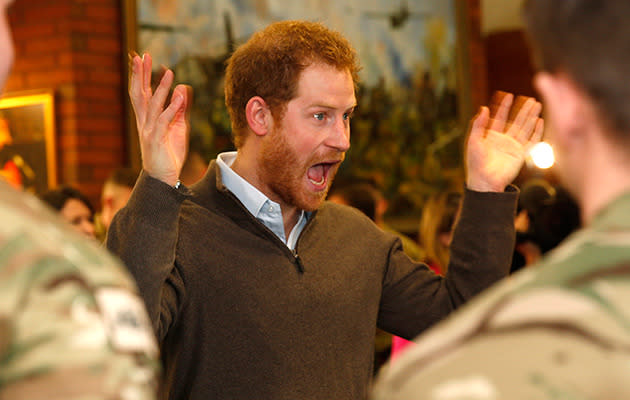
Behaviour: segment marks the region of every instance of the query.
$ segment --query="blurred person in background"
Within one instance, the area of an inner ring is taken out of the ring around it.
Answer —
[[[446,191],[436,193],[430,196],[424,204],[420,221],[418,237],[420,243],[426,254],[424,262],[437,273],[442,275],[446,274],[449,260],[450,249],[450,245],[452,238],[452,233],[459,209],[461,201],[462,194],[458,192]]]
[[[532,265],[540,260],[543,255],[557,246],[569,235],[580,227],[580,219],[578,206],[570,194],[561,186],[554,186],[542,179],[535,178],[527,181],[522,185],[515,219],[516,237],[516,242],[511,271],[512,273],[525,266]]]
[[[57,188],[49,190],[40,195],[41,200],[49,205],[58,212],[64,220],[65,220],[77,230],[90,238],[95,238],[94,213],[94,209],[88,198],[81,192],[74,188],[66,186],[61,186]]]
[[[135,170],[131,168],[123,168],[114,169],[104,182],[101,193],[101,211],[95,216],[95,224],[96,236],[103,242],[107,231],[116,212],[125,206],[130,196],[139,173]]]

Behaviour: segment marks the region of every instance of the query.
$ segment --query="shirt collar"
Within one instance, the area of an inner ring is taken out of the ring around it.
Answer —
[[[271,201],[261,192],[234,171],[231,167],[237,156],[237,151],[227,152],[222,153],[217,156],[217,163],[220,169],[222,181],[226,188],[232,192],[236,196],[252,215],[258,217],[259,213],[266,201]]]

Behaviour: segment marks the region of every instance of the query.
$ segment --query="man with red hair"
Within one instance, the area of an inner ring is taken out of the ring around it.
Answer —
[[[505,189],[520,170],[526,149],[541,138],[540,104],[532,99],[525,101],[511,124],[506,123],[513,97],[506,94],[492,120],[484,107],[473,122],[468,147],[468,182],[460,224],[456,228],[449,273],[442,278],[404,254],[399,238],[380,229],[367,217],[351,207],[325,202],[327,192],[350,144],[350,119],[357,104],[355,95],[359,66],[354,49],[344,37],[318,23],[299,21],[276,22],[256,34],[235,51],[227,63],[225,93],[236,151],[221,154],[211,162],[204,178],[189,189],[178,183],[186,151],[188,93],[182,84],[174,88],[169,105],[165,105],[174,74],[167,70],[154,93],[151,88],[151,56],[133,57],[130,92],[141,142],[143,170],[128,204],[115,217],[107,237],[107,247],[121,256],[137,279],[162,346],[166,375],[165,396],[174,399],[326,399],[345,400],[366,398],[372,374],[375,326],[407,338],[412,338],[484,288],[507,274],[514,242],[513,221],[517,192]]]

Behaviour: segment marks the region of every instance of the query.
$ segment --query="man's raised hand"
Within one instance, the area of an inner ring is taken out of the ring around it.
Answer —
[[[174,78],[173,71],[166,69],[154,94],[151,87],[152,60],[150,55],[146,53],[141,57],[135,54],[131,59],[131,73],[129,93],[136,118],[142,157],[142,167],[149,175],[172,186],[178,181],[187,151],[189,126],[188,121],[188,111],[190,104],[190,87],[183,85],[177,85],[173,91],[168,106],[165,106]]]
[[[488,107],[482,107],[479,113],[473,118],[467,144],[466,156],[467,172],[467,187],[472,190],[501,192],[516,178],[524,162],[528,150],[541,140],[543,132],[543,121],[539,116],[542,109],[541,104],[532,98],[519,97],[513,106],[513,94],[500,92],[495,96],[498,100],[496,110],[491,118]]]

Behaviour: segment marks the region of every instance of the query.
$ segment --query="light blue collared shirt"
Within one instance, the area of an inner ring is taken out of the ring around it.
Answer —
[[[220,153],[217,157],[217,164],[220,170],[223,184],[238,198],[248,211],[266,226],[287,245],[290,249],[294,249],[298,238],[308,220],[309,213],[301,211],[298,221],[290,233],[288,239],[285,235],[283,219],[280,205],[270,199],[234,171],[231,166],[236,158],[237,151]]]

